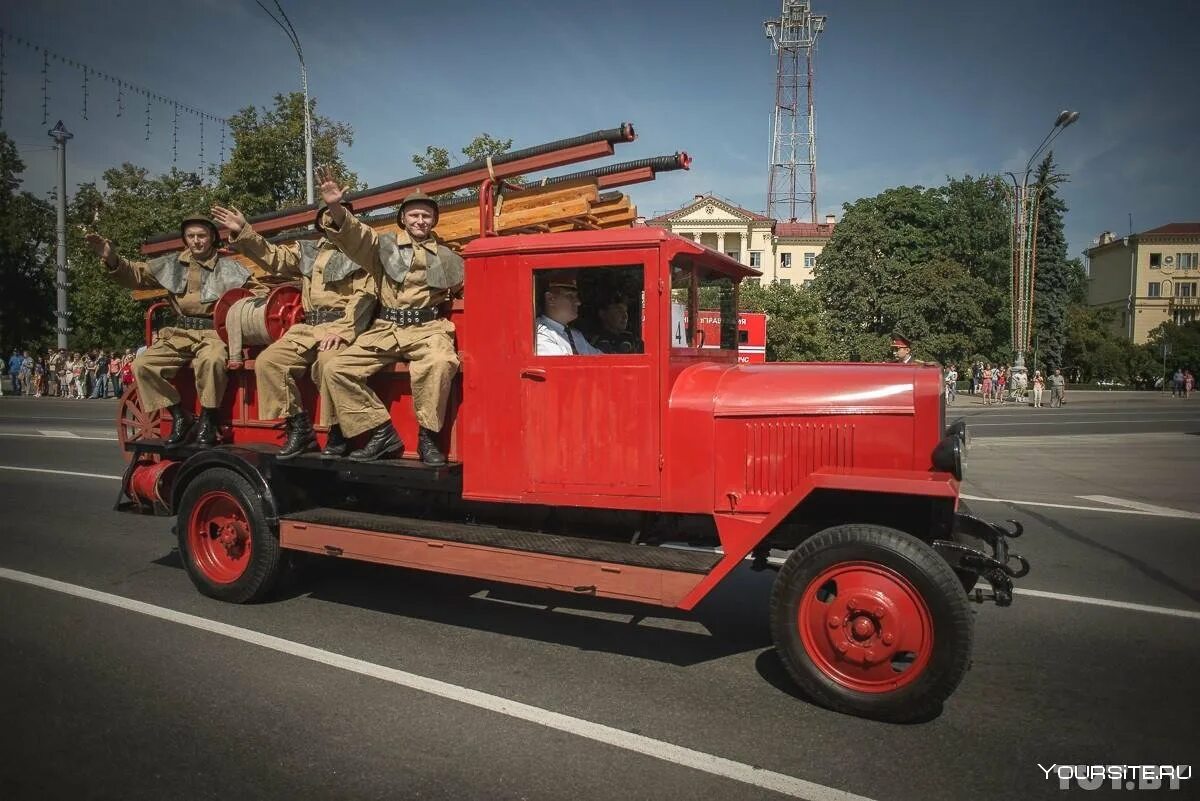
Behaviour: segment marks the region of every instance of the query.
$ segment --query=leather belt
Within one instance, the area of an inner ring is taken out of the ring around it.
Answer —
[[[319,325],[336,321],[341,319],[344,315],[344,309],[314,309],[305,312],[305,318],[304,322],[310,325]]]
[[[400,326],[411,326],[430,322],[440,317],[440,310],[436,307],[399,309],[395,308],[381,307],[377,314],[377,319],[386,320]]]
[[[202,317],[196,316],[178,315],[174,323],[173,327],[192,330],[198,330],[213,329],[214,326],[212,317]]]

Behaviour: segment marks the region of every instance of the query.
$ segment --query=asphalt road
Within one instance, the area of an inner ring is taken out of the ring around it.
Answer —
[[[1011,608],[978,607],[973,667],[940,716],[922,724],[888,725],[837,715],[811,705],[793,691],[770,645],[766,611],[773,573],[737,572],[692,614],[538,592],[470,580],[335,561],[309,573],[274,602],[244,607],[219,604],[195,593],[181,567],[167,520],[111,513],[122,462],[112,439],[115,402],[0,399],[0,718],[0,799],[154,798],[441,798],[472,799],[845,798],[845,792],[873,799],[1063,798],[1037,765],[1195,764],[1200,750],[1193,686],[1200,645],[1200,496],[1195,493],[1200,401],[1073,399],[1062,411],[967,408],[976,434],[963,493],[972,512],[1022,521],[1027,531],[1016,545],[1035,565]],[[1145,433],[1136,416],[1163,410],[1187,419]],[[1198,796],[1194,779],[1170,797]]]

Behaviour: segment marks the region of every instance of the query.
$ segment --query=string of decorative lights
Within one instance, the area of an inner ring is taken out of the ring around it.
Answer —
[[[51,61],[82,71],[82,119],[89,120],[90,82],[94,79],[101,79],[116,86],[116,117],[124,116],[126,93],[141,95],[146,98],[145,121],[145,141],[151,138],[153,103],[170,106],[173,112],[172,155],[173,165],[178,161],[179,116],[181,112],[197,118],[201,126],[200,157],[202,168],[205,161],[203,130],[205,121],[219,123],[221,131],[220,161],[223,165],[225,158],[224,142],[228,119],[203,110],[50,50],[44,46],[0,28],[0,124],[3,124],[6,95],[7,60],[11,54],[6,50],[6,43],[12,43],[41,54],[42,100],[42,124],[47,124],[50,117],[50,71]]]

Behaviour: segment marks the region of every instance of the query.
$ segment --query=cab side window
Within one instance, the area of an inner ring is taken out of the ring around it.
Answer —
[[[534,272],[534,310],[535,318],[534,349],[537,356],[562,356],[585,355],[592,356],[637,354],[644,352],[643,315],[644,300],[643,265],[538,270]]]

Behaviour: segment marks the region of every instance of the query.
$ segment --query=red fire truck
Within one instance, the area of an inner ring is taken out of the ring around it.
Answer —
[[[123,399],[118,426],[129,458],[119,507],[173,516],[181,555],[192,582],[203,594],[237,604],[267,599],[296,553],[353,559],[542,588],[553,591],[691,610],[736,568],[768,569],[783,556],[771,599],[770,626],[781,661],[809,698],[834,710],[886,720],[913,720],[935,713],[958,685],[972,657],[972,600],[1011,604],[1012,580],[1028,572],[1028,562],[1007,550],[1021,529],[985,522],[957,510],[967,437],[964,424],[947,425],[939,368],[915,364],[739,364],[738,286],[757,271],[663,229],[642,227],[491,236],[483,218],[483,235],[464,246],[467,295],[445,311],[456,326],[461,362],[444,435],[451,464],[436,469],[411,458],[364,464],[309,455],[277,462],[282,422],[258,420],[251,359],[232,373],[222,413],[228,424],[217,448],[164,447],[169,421],[142,412],[133,386]],[[629,318],[642,321],[642,353],[539,357],[534,348],[535,288],[544,272],[570,268],[581,283],[637,287]],[[406,442],[417,440],[407,373],[404,364],[372,379]],[[186,371],[177,380],[186,403],[195,403]]]
[[[766,313],[750,312],[739,312],[737,324],[737,363],[742,364],[766,362],[766,339],[767,317]],[[699,324],[707,344],[703,346],[707,348],[719,349],[719,327],[721,322],[720,313],[713,310],[699,310]]]

